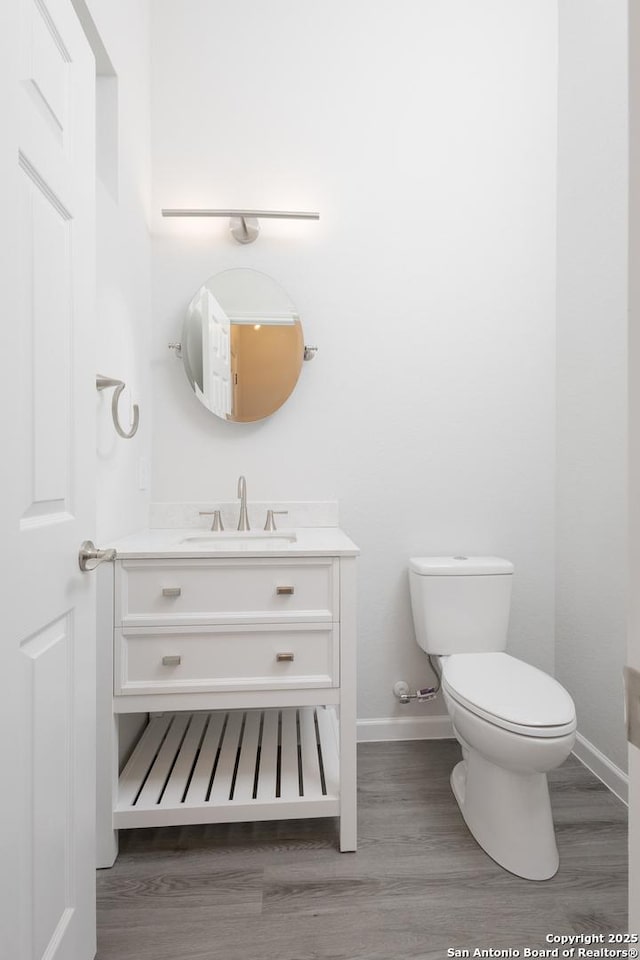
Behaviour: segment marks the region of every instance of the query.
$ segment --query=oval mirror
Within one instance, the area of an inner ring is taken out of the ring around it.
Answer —
[[[186,373],[196,396],[211,412],[223,419],[236,422],[249,422],[262,419],[274,413],[290,396],[299,377],[304,353],[302,324],[295,307],[286,292],[269,276],[251,269],[239,268],[224,271],[210,278],[197,292],[188,307],[182,333],[182,357]]]

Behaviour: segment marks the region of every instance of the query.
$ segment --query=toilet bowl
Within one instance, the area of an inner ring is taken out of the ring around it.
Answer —
[[[412,606],[418,644],[430,654],[440,675],[443,697],[464,757],[451,772],[451,786],[464,820],[478,843],[497,863],[514,874],[532,880],[547,880],[555,874],[559,864],[546,773],[564,761],[574,745],[576,725],[575,708],[569,693],[551,676],[505,653],[512,565],[499,557],[438,557],[411,559],[410,577]]]
[[[465,822],[481,847],[504,868],[517,875],[532,880],[547,880],[556,873],[559,865],[546,773],[565,761],[574,744],[576,724],[573,702],[562,686],[544,673],[502,652],[449,656],[442,665],[442,683],[443,695],[455,734],[463,749],[463,759],[452,771],[451,785]],[[494,689],[487,689],[482,676],[491,670]],[[515,702],[507,706],[502,692]]]

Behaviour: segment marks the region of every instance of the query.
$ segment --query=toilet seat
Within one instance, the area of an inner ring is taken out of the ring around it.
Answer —
[[[502,652],[483,653],[457,654],[442,658],[442,677],[443,689],[451,698],[474,714],[504,729],[529,737],[562,737],[576,729],[575,707],[569,694],[556,680],[536,668]]]

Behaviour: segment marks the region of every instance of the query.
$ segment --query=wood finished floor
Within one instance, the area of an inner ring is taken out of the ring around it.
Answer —
[[[545,947],[546,933],[605,933],[627,930],[626,808],[573,757],[549,776],[560,857],[559,873],[543,884],[522,880],[504,872],[476,845],[460,816],[449,786],[449,774],[460,754],[454,740],[364,744],[359,746],[359,852],[341,855],[336,848],[336,821],[331,819],[148,829],[121,832],[120,855],[113,869],[98,871],[98,960],[379,960],[445,958],[448,947]]]

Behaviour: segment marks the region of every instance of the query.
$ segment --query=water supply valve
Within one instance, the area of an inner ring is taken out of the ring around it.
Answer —
[[[409,686],[405,681],[397,681],[393,687],[393,693],[399,700],[401,704],[406,705],[415,700],[421,703],[435,699],[438,692],[438,688],[428,687],[418,689],[412,693]]]

